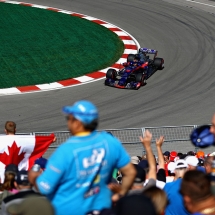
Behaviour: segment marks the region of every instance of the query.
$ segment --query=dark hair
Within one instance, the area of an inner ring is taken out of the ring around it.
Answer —
[[[159,188],[155,186],[151,187],[143,191],[143,194],[150,198],[152,201],[155,207],[157,214],[162,214],[164,211],[169,202],[168,201],[167,195],[166,194],[164,190],[162,190]]]
[[[16,123],[12,121],[7,121],[5,124],[5,129],[8,133],[12,133],[15,134],[16,130]]]
[[[187,152],[187,155],[195,156],[195,152],[191,151]]]
[[[14,184],[15,178],[15,174],[10,172],[5,172],[5,177],[4,182],[2,186],[4,190],[11,190],[15,188]]]
[[[137,156],[140,162],[142,159],[142,157],[141,156]]]
[[[92,131],[96,130],[96,129],[98,125],[98,119],[93,120],[91,123],[87,124],[84,124],[84,126],[85,130],[89,130]]]
[[[183,154],[184,153],[178,152],[177,156],[180,158]]]
[[[180,192],[182,195],[186,195],[190,197],[192,201],[193,201],[197,202],[205,199],[211,196],[212,195],[211,188],[210,176],[208,175],[207,175],[201,171],[195,170],[189,170],[191,171],[187,171],[184,176],[182,182]]]
[[[182,154],[180,157],[180,159],[185,159],[187,156],[187,154]]]

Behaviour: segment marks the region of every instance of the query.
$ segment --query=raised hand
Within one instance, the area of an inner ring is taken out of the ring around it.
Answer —
[[[146,130],[144,134],[144,137],[140,137],[140,140],[145,148],[148,147],[152,146],[151,145],[152,135],[152,132],[151,134],[149,130]]]
[[[164,136],[160,136],[160,138],[158,139],[156,139],[156,146],[157,146],[161,147],[164,142]]]

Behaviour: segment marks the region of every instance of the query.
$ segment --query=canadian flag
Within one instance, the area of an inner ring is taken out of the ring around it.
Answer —
[[[20,170],[24,169],[26,170],[30,169],[33,165],[35,160],[43,155],[46,151],[55,138],[54,134],[49,135],[51,136],[45,136],[23,135],[6,135],[0,136],[0,172],[1,182],[3,182],[4,178],[4,173],[6,165],[13,163],[14,164],[18,165],[18,169]]]

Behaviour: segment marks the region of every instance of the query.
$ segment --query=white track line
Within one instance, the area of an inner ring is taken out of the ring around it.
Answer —
[[[211,7],[215,7],[215,5],[212,5],[203,3],[190,0],[185,0],[188,2],[199,4]]]

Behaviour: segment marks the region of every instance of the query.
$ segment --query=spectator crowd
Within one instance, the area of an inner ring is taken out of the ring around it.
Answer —
[[[5,167],[4,179],[1,183],[0,190],[1,215],[6,215],[165,215],[186,215],[190,214],[201,215],[207,214],[215,215],[215,153],[206,154],[201,149],[197,152],[190,151],[185,153],[173,151],[167,151],[163,152],[162,145],[166,138],[162,136],[156,140],[156,151],[157,157],[155,157],[151,146],[152,140],[152,133],[146,129],[144,136],[140,140],[146,153],[142,156],[139,155],[130,157],[118,139],[111,134],[104,131],[100,132],[95,131],[98,125],[99,115],[97,107],[91,102],[82,100],[75,103],[71,106],[63,107],[63,111],[66,115],[67,125],[72,137],[58,147],[48,160],[42,157],[36,159],[33,166],[30,170],[18,169],[18,166],[12,163]],[[5,125],[5,135],[15,135],[16,131],[16,124],[9,120]],[[212,124],[209,132],[215,136],[215,114],[212,118]]]

